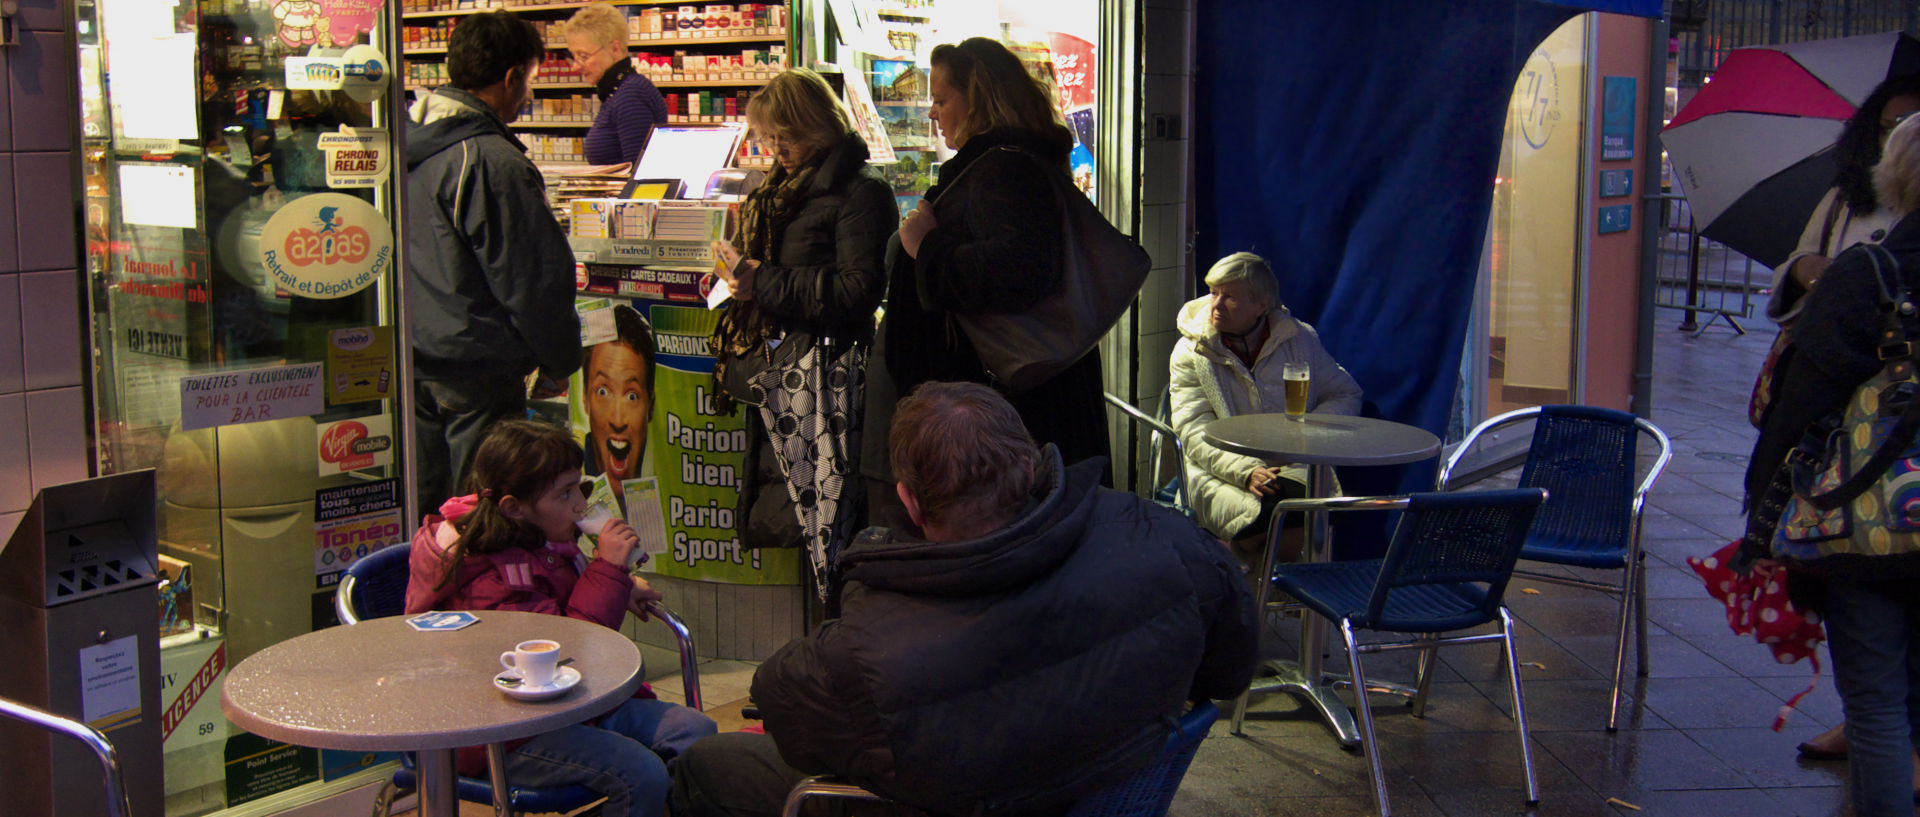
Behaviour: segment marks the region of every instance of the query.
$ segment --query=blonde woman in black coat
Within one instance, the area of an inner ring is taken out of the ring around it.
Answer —
[[[754,136],[776,159],[775,169],[743,206],[739,234],[733,243],[720,243],[718,272],[734,293],[717,333],[719,366],[729,368],[752,354],[767,355],[769,340],[805,333],[813,339],[832,338],[840,350],[872,340],[875,310],[884,295],[883,255],[898,218],[891,188],[867,163],[868,148],[853,131],[849,111],[817,72],[794,68],[776,77],[748,103],[747,119]],[[782,471],[771,449],[758,411],[750,411],[749,479],[744,488],[740,528],[746,548],[800,546],[802,534]]]

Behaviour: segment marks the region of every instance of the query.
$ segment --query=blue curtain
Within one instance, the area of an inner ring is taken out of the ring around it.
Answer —
[[[1657,16],[1659,0],[1595,0],[1583,3],[1549,3],[1532,0],[1383,0],[1273,4],[1270,0],[1208,0],[1198,3],[1196,167],[1199,274],[1215,259],[1246,249],[1271,261],[1286,305],[1317,328],[1330,351],[1364,387],[1369,414],[1444,433],[1454,398],[1508,102],[1518,72],[1538,43],[1566,20],[1588,8]],[[1430,489],[1434,465],[1430,462],[1392,469],[1342,469],[1341,480],[1348,495]],[[1380,536],[1341,537],[1343,555],[1366,555],[1384,546]]]

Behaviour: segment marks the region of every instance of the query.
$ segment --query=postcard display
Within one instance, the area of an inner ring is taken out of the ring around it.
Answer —
[[[85,260],[92,325],[92,408],[100,473],[158,468],[160,552],[167,574],[160,605],[167,814],[196,815],[237,807],[278,810],[315,799],[340,777],[378,775],[379,754],[318,752],[259,739],[232,727],[218,711],[225,670],[265,646],[333,624],[332,591],[347,564],[402,538],[405,525],[396,435],[401,427],[395,298],[394,137],[387,92],[399,84],[386,52],[397,10],[384,0],[79,0],[77,36],[84,177]]]
[[[846,75],[847,102],[878,166],[894,188],[902,215],[916,207],[923,192],[935,182],[938,164],[951,155],[930,121],[929,56],[934,46],[981,35],[1002,41],[1051,92],[1075,138],[1070,160],[1074,181],[1090,197],[1094,196],[1095,160],[1096,46],[1101,7],[1097,0],[1073,0],[1044,4],[996,0],[849,0],[809,5],[815,15],[828,15],[845,48],[836,51],[839,69]],[[811,59],[818,51],[802,50]]]

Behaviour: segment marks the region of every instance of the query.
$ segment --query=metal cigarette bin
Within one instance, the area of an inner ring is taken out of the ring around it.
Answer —
[[[164,809],[157,603],[157,541],[154,472],[145,470],[46,487],[37,496],[0,555],[0,641],[7,665],[0,677],[0,695],[88,724],[105,734],[119,753],[128,797],[136,817],[162,817]],[[98,766],[86,748],[9,719],[0,719],[0,746],[7,747],[8,762],[0,765],[0,789],[7,801],[3,812],[31,817],[89,817],[106,814]]]

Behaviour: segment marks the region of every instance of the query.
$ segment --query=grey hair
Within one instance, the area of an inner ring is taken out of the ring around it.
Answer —
[[[1242,251],[1228,256],[1215,263],[1206,274],[1204,281],[1210,287],[1241,281],[1248,282],[1253,298],[1269,307],[1280,306],[1280,296],[1278,284],[1267,262],[1258,255]]]
[[[603,48],[614,45],[625,47],[629,41],[629,25],[627,16],[608,4],[593,4],[581,8],[565,24],[565,34],[569,36],[576,33],[585,34]]]
[[[1880,161],[1873,168],[1873,180],[1879,203],[1897,217],[1920,209],[1920,116],[1909,116],[1891,131]]]

